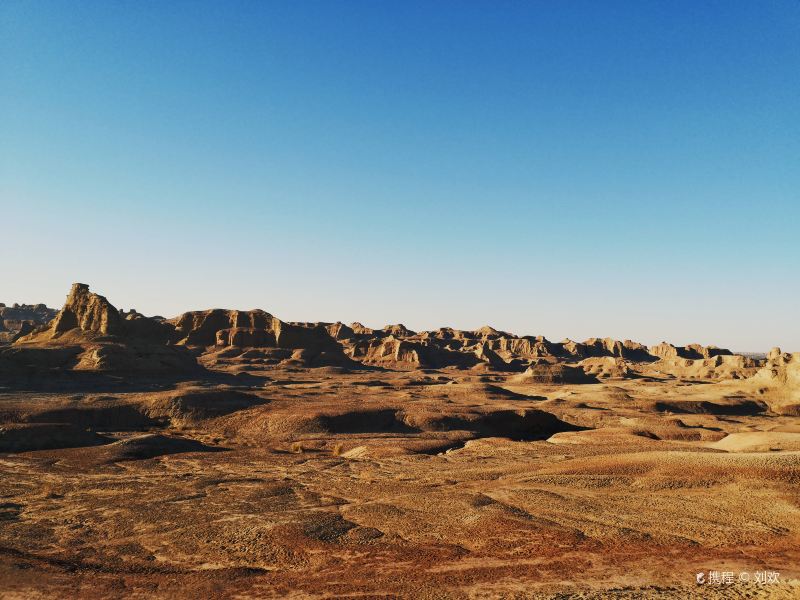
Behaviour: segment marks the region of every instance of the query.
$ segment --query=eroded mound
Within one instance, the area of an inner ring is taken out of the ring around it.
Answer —
[[[108,462],[140,460],[173,454],[193,452],[210,452],[219,451],[219,449],[211,447],[194,440],[154,434],[146,434],[138,436],[127,438],[97,449]]]
[[[406,423],[423,431],[469,431],[476,437],[501,437],[516,440],[530,440],[545,439],[557,432],[578,430],[581,428],[563,421],[553,415],[544,411],[532,409],[523,410],[463,411],[456,412],[434,411],[424,411],[406,412],[404,419]]]
[[[174,392],[151,395],[144,400],[143,407],[145,413],[149,418],[161,421],[165,421],[177,427],[196,424],[204,420],[211,419],[265,404],[269,401],[256,395],[235,390],[190,388]]]
[[[14,453],[59,448],[70,448],[91,446],[109,443],[109,439],[85,428],[71,423],[7,423],[0,426],[0,452]]]
[[[523,373],[511,379],[513,383],[561,384],[573,384],[596,383],[598,382],[597,378],[593,375],[586,372],[581,368],[576,366],[574,367],[560,364],[538,363],[532,365]]]

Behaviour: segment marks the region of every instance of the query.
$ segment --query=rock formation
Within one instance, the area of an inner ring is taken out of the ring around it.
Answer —
[[[42,304],[31,305],[23,304],[15,304],[9,307],[0,302],[0,343],[7,342],[12,342],[21,337],[30,333],[36,328],[47,325],[56,316],[57,311]]]
[[[651,355],[660,358],[708,359],[717,356],[727,356],[732,354],[730,350],[719,348],[713,345],[705,347],[699,344],[691,344],[685,347],[679,346],[675,346],[666,342],[650,347],[649,351]]]
[[[777,348],[770,352],[767,363],[750,378],[747,383],[765,397],[773,411],[782,414],[800,416],[800,352],[791,353],[781,353]]]
[[[588,374],[581,368],[577,366],[570,366],[562,364],[554,364],[543,362],[538,362],[533,364],[523,373],[510,379],[515,383],[563,384],[597,383],[597,378],[590,374]]]
[[[88,284],[74,283],[65,304],[54,320],[51,327],[52,336],[56,337],[70,330],[77,329],[87,332],[93,332],[112,335],[122,333],[122,319],[118,311],[102,296],[90,292]]]
[[[218,344],[218,332],[224,330],[245,328],[250,329],[271,330],[274,317],[270,314],[261,310],[244,311],[217,309],[186,312],[166,322],[174,327],[176,334],[176,343],[181,345],[206,347]],[[221,339],[227,339],[224,334]]]
[[[77,283],[72,286],[64,305],[48,327],[16,338],[12,346],[0,352],[0,367],[21,374],[31,375],[42,370],[71,371],[173,373],[190,371],[198,368],[196,361],[189,353],[168,343],[174,331],[170,326],[132,311],[128,313],[119,312],[105,297],[90,292],[88,285]]]
[[[130,363],[149,368],[172,365],[171,356],[196,356],[206,367],[243,371],[279,365],[298,367],[334,366],[353,367],[360,365],[398,369],[433,368],[482,369],[499,372],[528,370],[522,378],[532,381],[586,382],[600,378],[626,378],[638,375],[695,379],[723,377],[744,379],[755,373],[758,363],[715,346],[659,344],[649,348],[635,341],[593,337],[581,342],[569,340],[554,343],[542,336],[518,336],[487,325],[473,331],[446,327],[418,333],[401,324],[388,325],[379,330],[357,323],[284,322],[267,311],[215,309],[187,312],[169,320],[144,316],[134,310],[118,311],[105,297],[91,292],[86,284],[74,284],[64,305],[48,327],[37,329],[35,321],[0,334],[18,347],[12,354],[17,361],[32,354],[19,349],[60,341],[61,353],[73,343],[81,352],[69,354],[69,368],[87,370],[113,370]],[[38,304],[33,310],[43,321],[50,309]],[[0,308],[4,313],[25,309],[18,306]],[[769,355],[773,359],[781,354],[776,348]],[[48,360],[51,364],[56,355],[50,354]],[[8,320],[0,324],[7,329]]]

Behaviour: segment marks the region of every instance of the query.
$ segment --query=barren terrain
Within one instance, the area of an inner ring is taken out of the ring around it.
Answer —
[[[775,349],[761,361],[712,347],[644,346],[625,340],[550,341],[492,330],[412,332],[397,324],[377,331],[360,325],[285,323],[262,311],[206,311],[164,320],[118,311],[104,299],[77,285],[52,323],[33,325],[0,349],[0,594],[4,598],[266,598],[566,598],[646,597],[797,598],[800,593],[800,357]],[[696,582],[699,573],[735,573],[734,583]],[[756,581],[756,572],[778,573],[773,582]]]

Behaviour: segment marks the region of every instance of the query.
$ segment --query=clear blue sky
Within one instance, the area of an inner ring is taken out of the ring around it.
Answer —
[[[523,334],[544,334],[553,339],[604,336],[639,340],[714,343],[741,350],[800,349],[800,1],[749,1],[353,2],[39,2],[4,0],[0,5],[0,301],[62,303],[71,281],[85,281],[120,307],[165,315],[207,307],[263,308],[287,320],[360,320],[374,327],[400,321],[413,328],[494,326]]]

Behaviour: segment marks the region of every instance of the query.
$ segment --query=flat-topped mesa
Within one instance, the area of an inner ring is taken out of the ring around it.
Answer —
[[[262,310],[241,311],[235,310],[212,309],[205,311],[196,311],[182,314],[169,322],[175,326],[178,344],[197,347],[220,346],[255,347],[276,347],[292,349],[333,350],[340,349],[340,345],[330,334],[326,327],[315,323],[287,323]]]
[[[221,309],[211,309],[203,311],[192,311],[184,313],[175,318],[168,321],[175,329],[178,344],[190,346],[211,346],[218,343],[218,332],[225,330],[246,328],[263,330],[272,329],[272,322],[274,318],[271,314],[261,310],[242,311]]]
[[[90,292],[88,284],[74,283],[68,295],[64,306],[52,322],[51,329],[52,336],[56,337],[70,330],[77,329],[86,332],[92,332],[109,335],[117,335],[123,332],[123,319],[117,309],[112,306],[105,297]]]

